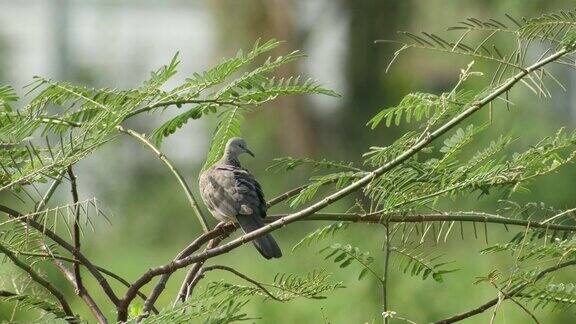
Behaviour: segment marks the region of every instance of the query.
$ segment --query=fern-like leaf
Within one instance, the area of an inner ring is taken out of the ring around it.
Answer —
[[[393,247],[392,246],[391,251],[394,258],[394,264],[404,273],[414,276],[420,276],[424,280],[430,277],[437,282],[443,282],[444,275],[458,270],[460,269],[447,269],[444,267],[453,262],[441,262],[442,254],[435,254],[434,251],[431,252],[424,249],[422,244],[413,246]]]
[[[353,263],[359,264],[362,268],[358,276],[358,280],[361,280],[367,273],[371,273],[377,280],[382,281],[381,277],[369,266],[374,262],[374,258],[366,251],[362,251],[358,248],[348,244],[346,245],[335,243],[319,251],[325,254],[325,260],[331,260],[335,263],[339,264],[339,268],[345,268],[349,266]]]
[[[293,246],[292,251],[293,251],[300,247],[306,246],[310,246],[314,243],[316,243],[329,237],[333,237],[337,233],[338,233],[347,229],[350,223],[342,222],[336,222],[318,229],[308,234],[297,243]]]

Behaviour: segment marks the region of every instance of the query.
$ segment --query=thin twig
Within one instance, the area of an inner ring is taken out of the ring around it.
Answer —
[[[202,245],[218,237],[223,236],[232,231],[235,227],[234,225],[221,223],[212,230],[201,235],[197,238],[177,255],[173,260],[178,260],[184,257],[186,257],[198,250]],[[145,300],[143,312],[145,317],[154,306],[154,304],[159,296],[165,288],[168,281],[172,273],[167,273],[162,275],[158,282],[152,291],[149,297]]]
[[[98,305],[91,296],[86,289],[82,286],[78,286],[78,281],[76,280],[76,276],[74,272],[70,271],[60,260],[54,259],[53,258],[53,262],[58,269],[63,273],[67,280],[71,283],[75,290],[77,295],[84,301],[94,316],[100,324],[107,324],[108,322],[106,318],[103,314]],[[73,264],[77,264],[76,262]]]
[[[169,169],[178,181],[183,190],[187,197],[189,203],[191,207],[199,221],[202,227],[204,232],[208,232],[209,230],[208,222],[200,209],[198,204],[190,188],[186,182],[184,178],[180,173],[162,152],[142,135],[130,129],[125,129],[121,126],[116,126],[119,131],[129,135],[136,139],[142,143],[152,151]]]
[[[48,281],[40,276],[37,272],[24,262],[18,259],[12,252],[12,251],[5,246],[0,243],[0,251],[4,254],[10,259],[12,263],[26,272],[30,277],[34,281],[45,288],[47,290],[58,300],[61,305],[64,312],[67,316],[67,321],[71,323],[78,323],[78,319],[76,318],[63,294]]]
[[[44,195],[42,199],[36,206],[33,213],[37,213],[42,210],[46,205],[54,193],[58,186],[59,186],[66,171],[62,171],[56,178],[48,189]]]
[[[79,267],[80,263],[75,256],[73,262],[74,272],[71,272],[60,260],[49,256],[54,254],[52,252],[47,244],[43,244],[42,248],[50,254],[48,255],[55,266],[73,286],[76,294],[82,299],[100,324],[106,324],[107,320],[98,305],[82,284]],[[69,166],[66,171],[61,172],[49,188],[39,203],[35,207],[34,213],[41,211],[46,205],[59,185],[66,172],[67,172],[70,178],[71,186],[71,190],[74,202],[73,204],[75,211],[74,237],[76,251],[80,252],[79,233],[79,217],[78,196],[76,184],[76,178],[72,171],[71,166]],[[75,241],[77,237],[79,241]]]
[[[298,187],[297,187],[277,196],[271,199],[267,202],[267,208],[270,208],[280,203],[297,195],[309,186],[310,185],[303,185]],[[322,183],[322,186],[330,184],[337,182],[337,178],[333,180],[327,181]]]
[[[493,282],[493,286],[504,296],[508,299],[510,300],[518,306],[526,313],[531,317],[536,324],[540,324],[540,323],[534,314],[528,309],[514,298],[513,298],[507,294],[502,290],[494,283]]]
[[[385,251],[384,268],[382,282],[383,306],[383,313],[388,312],[388,306],[387,291],[389,279],[389,264],[390,254],[392,250],[391,248],[390,229],[390,223],[385,219],[386,234],[385,247]],[[384,315],[384,324],[388,324],[388,317]]]

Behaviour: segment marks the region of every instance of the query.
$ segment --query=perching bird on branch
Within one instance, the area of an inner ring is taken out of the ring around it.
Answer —
[[[267,210],[263,192],[260,185],[249,171],[241,167],[238,156],[245,153],[255,156],[248,148],[244,140],[236,137],[229,140],[226,145],[223,157],[211,167],[200,175],[199,185],[202,199],[214,217],[221,221],[238,223],[246,234],[264,226],[263,220],[266,215]],[[266,259],[282,257],[282,252],[270,233],[252,240],[256,248]]]

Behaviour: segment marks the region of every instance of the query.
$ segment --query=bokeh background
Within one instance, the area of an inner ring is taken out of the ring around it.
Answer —
[[[403,128],[379,128],[372,131],[363,125],[378,111],[398,102],[406,93],[416,91],[439,92],[449,89],[470,59],[419,51],[400,57],[388,74],[384,70],[396,48],[387,44],[375,44],[373,40],[397,38],[396,30],[431,31],[447,36],[446,28],[467,17],[503,18],[505,12],[517,17],[530,17],[561,9],[572,9],[574,1],[538,0],[380,1],[312,0],[289,1],[279,0],[211,1],[157,0],[120,1],[104,0],[0,0],[0,84],[10,83],[20,90],[35,74],[100,87],[124,88],[137,86],[154,69],[166,63],[179,50],[182,62],[173,84],[216,63],[242,48],[247,49],[258,39],[278,38],[286,41],[278,53],[300,49],[309,54],[307,59],[280,70],[280,74],[299,74],[312,77],[342,94],[342,98],[295,97],[278,100],[248,116],[243,126],[243,135],[258,157],[244,161],[261,182],[269,198],[305,182],[311,171],[304,168],[288,174],[266,171],[273,158],[283,156],[306,157],[361,162],[361,154],[373,145],[387,145],[401,133]],[[111,219],[112,225],[99,221],[94,232],[86,231],[83,246],[86,254],[132,281],[150,267],[167,262],[201,230],[175,180],[155,157],[128,138],[120,138],[115,145],[106,146],[77,166],[81,198],[96,197]],[[355,268],[342,270],[316,253],[323,245],[291,252],[291,246],[322,223],[307,222],[290,225],[275,234],[284,249],[286,257],[268,263],[249,245],[214,260],[234,267],[263,281],[271,281],[277,272],[302,273],[325,267],[348,288],[329,294],[327,300],[297,300],[285,305],[256,299],[246,306],[247,313],[265,323],[380,323],[380,291],[376,282],[369,278],[358,282]],[[473,285],[475,277],[485,275],[495,266],[506,271],[510,265],[508,255],[479,256],[478,250],[486,246],[484,239],[469,238],[464,244],[456,235],[440,246],[461,270],[448,276],[443,284],[411,278],[394,269],[391,274],[390,309],[418,323],[436,320],[470,308],[496,296],[497,292],[486,284]],[[523,89],[514,93],[517,104],[510,109],[497,105],[492,128],[477,142],[481,146],[505,130],[513,130],[519,138],[514,149],[523,149],[562,126],[573,129],[576,121],[576,74],[557,71],[569,91],[555,90],[553,99],[538,99]],[[197,175],[204,159],[215,124],[214,116],[190,123],[164,142],[164,152],[180,169],[197,191]],[[574,207],[575,168],[567,167],[559,174],[532,183],[531,192],[513,197],[520,202],[541,201],[558,208]],[[382,227],[353,225],[349,231],[335,239],[369,250],[381,262]],[[477,209],[494,211],[498,197],[480,200],[476,196],[443,204],[451,210]],[[525,323],[530,318],[511,303],[504,304],[496,317],[496,323]],[[161,117],[142,116],[128,125],[146,134],[171,115],[170,111]],[[542,323],[568,323],[576,321],[574,312],[536,313]],[[176,294],[183,274],[174,276],[158,305],[167,305]],[[490,242],[509,239],[515,232],[493,227]],[[0,282],[7,285],[16,270],[0,264]],[[0,303],[0,321],[11,319],[10,305]],[[491,312],[469,319],[466,323],[487,323]],[[62,186],[55,201],[68,201],[68,187]],[[68,284],[47,266],[45,272],[66,288]],[[207,280],[235,280],[217,272],[209,274]],[[338,212],[350,206],[351,199],[330,208]],[[477,62],[477,69],[491,69],[485,63]],[[287,211],[286,207],[278,206],[271,213]],[[113,316],[113,306],[107,305],[108,315]],[[576,279],[564,273],[565,282]],[[98,292],[93,281],[88,286]],[[96,300],[106,300],[97,292]],[[82,303],[72,297],[74,305]],[[25,315],[16,318],[27,321]]]

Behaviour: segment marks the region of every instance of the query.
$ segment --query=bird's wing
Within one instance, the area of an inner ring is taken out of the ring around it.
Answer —
[[[240,215],[256,215],[262,217],[266,217],[266,204],[261,186],[248,171],[239,167],[224,165],[217,165],[201,175],[200,183],[202,197],[209,208],[223,215],[230,217],[234,217]]]

